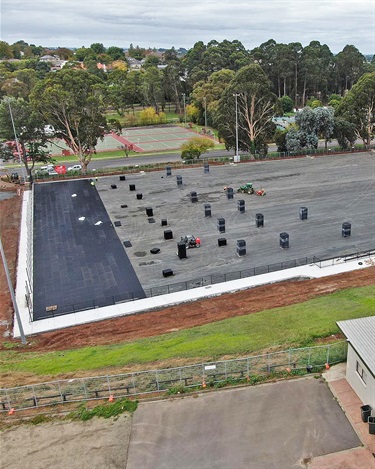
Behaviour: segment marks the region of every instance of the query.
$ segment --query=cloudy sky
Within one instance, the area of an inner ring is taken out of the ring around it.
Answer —
[[[313,39],[328,45],[333,53],[341,51],[345,45],[352,44],[365,54],[373,54],[375,50],[375,0],[253,0],[241,1],[219,0],[10,0],[1,0],[1,24],[0,39],[11,44],[21,39],[30,44],[54,47],[87,47],[96,41],[107,47],[112,46],[127,47],[131,44],[143,47],[190,48],[198,41],[208,42],[212,40],[240,40],[247,49],[251,49],[272,38],[279,43],[300,42],[304,47]]]

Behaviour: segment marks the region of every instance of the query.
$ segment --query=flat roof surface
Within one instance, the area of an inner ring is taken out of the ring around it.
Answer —
[[[88,179],[44,184],[35,184],[34,189],[34,320],[74,311],[74,307],[82,309],[124,301],[134,296],[140,298],[146,297],[142,287],[95,187]],[[45,308],[57,306],[56,310],[48,313]]]
[[[341,321],[340,320],[337,324],[355,350],[364,362],[373,375],[375,376],[375,316],[361,318]]]
[[[373,153],[363,153],[296,159],[259,161],[239,164],[210,165],[208,173],[204,171],[204,160],[198,168],[173,169],[170,177],[163,171],[125,173],[120,181],[119,175],[99,177],[93,187],[88,179],[35,184],[34,275],[34,290],[35,310],[44,312],[47,306],[74,304],[83,310],[94,304],[101,306],[100,298],[118,296],[120,301],[135,295],[141,297],[174,292],[273,271],[312,263],[314,258],[335,258],[360,251],[373,249],[375,245],[375,161]],[[184,235],[193,235],[201,239],[201,248],[187,249],[187,259],[179,259],[177,244]],[[263,188],[268,192],[265,197],[238,193],[237,188],[250,181],[256,189]],[[280,235],[283,231],[289,234],[289,248],[280,249]],[[246,241],[246,256],[238,256],[237,240]],[[345,221],[351,223],[351,235],[342,237],[342,225]],[[258,212],[264,215],[264,227],[256,227],[255,219]],[[217,225],[218,218],[225,219],[225,233],[219,233]],[[302,221],[299,215],[301,206],[308,208],[308,218]],[[234,188],[234,199],[228,199],[224,186]],[[245,201],[245,212],[238,211],[238,200]],[[198,202],[191,202],[191,192],[197,192]],[[227,245],[219,247],[218,238],[226,238]],[[207,203],[211,209],[211,217],[204,216]],[[163,270],[173,271],[173,276],[164,277]],[[172,231],[172,239],[165,236],[166,230]],[[177,185],[177,176],[182,176],[182,185]],[[150,252],[152,248],[160,249],[155,255]]]
[[[165,170],[151,172],[126,174],[126,181],[120,181],[118,176],[100,177],[97,183],[98,190],[111,219],[123,222],[117,231],[122,241],[129,240],[132,246],[125,248],[143,287],[157,291],[167,285],[186,281],[191,286],[201,286],[252,275],[255,267],[266,266],[261,272],[267,274],[267,265],[278,263],[292,268],[295,258],[311,264],[313,256],[332,258],[375,247],[375,159],[373,154],[366,153],[270,161],[271,160],[216,166],[210,165],[208,173],[204,173],[203,160],[200,168],[172,169],[172,176],[167,176]],[[181,237],[191,234],[201,239],[201,247],[187,250],[187,259],[180,260],[177,255],[177,243]],[[237,193],[237,188],[250,181],[255,189],[264,188],[268,194],[264,197]],[[280,249],[279,238],[281,232],[289,233],[290,248]],[[237,256],[237,240],[246,240],[246,256]],[[342,237],[343,222],[351,222],[351,237]],[[257,228],[255,222],[256,213],[264,214],[264,227]],[[301,221],[299,215],[301,205],[308,208],[308,219]],[[218,233],[217,218],[225,219],[225,233]],[[229,200],[223,186],[234,188],[234,198]],[[172,269],[173,277],[162,278],[162,269]],[[238,212],[238,200],[245,200],[245,213]],[[152,208],[154,223],[149,223],[146,207]],[[193,191],[197,192],[198,202],[192,203],[189,195]],[[211,217],[205,217],[205,204],[211,205]],[[174,238],[165,240],[164,230],[171,230]],[[227,246],[218,247],[218,238],[226,238]],[[160,248],[160,252],[154,256],[149,250],[154,247]],[[177,186],[177,175],[182,176],[182,186]],[[167,226],[161,226],[161,219],[167,220]],[[117,190],[111,190],[111,184],[117,184]],[[137,194],[142,194],[142,199],[137,199]],[[136,186],[132,192],[129,186]]]

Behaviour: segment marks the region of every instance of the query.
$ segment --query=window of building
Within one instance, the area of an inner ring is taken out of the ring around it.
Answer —
[[[363,367],[362,366],[357,360],[356,363],[356,370],[362,381],[366,384],[367,384],[367,374]]]

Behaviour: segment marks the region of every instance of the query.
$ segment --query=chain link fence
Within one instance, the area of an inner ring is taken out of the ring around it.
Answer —
[[[19,387],[4,389],[0,389],[0,408],[1,412],[7,412],[11,409],[21,410],[65,403],[108,398],[111,394],[117,397],[130,397],[151,394],[168,391],[172,388],[185,389],[201,389],[208,385],[229,381],[239,383],[253,382],[254,378],[271,376],[279,372],[293,373],[295,371],[304,370],[308,372],[319,371],[326,364],[332,365],[346,360],[347,348],[346,340],[321,346],[291,349],[284,351],[236,359],[196,364],[181,367],[85,378],[77,378],[66,380],[61,380]]]

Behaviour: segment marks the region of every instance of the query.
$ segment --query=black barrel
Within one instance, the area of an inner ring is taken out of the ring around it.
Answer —
[[[204,211],[205,217],[211,217],[211,205],[209,204],[204,204]]]
[[[342,225],[342,237],[350,237],[351,235],[351,223],[347,222],[344,222]]]
[[[308,208],[306,207],[300,207],[299,214],[300,220],[307,220],[308,216]]]
[[[246,254],[246,241],[242,239],[241,240],[237,240],[237,255],[240,256],[245,256]]]
[[[217,221],[217,228],[220,233],[225,233],[225,219],[223,218],[218,218]]]
[[[190,194],[190,198],[192,203],[194,203],[198,202],[198,196],[196,191],[192,191]]]
[[[228,199],[233,199],[233,188],[229,187],[228,186],[226,191],[227,193],[227,199],[230,200]]]
[[[177,176],[176,178],[177,182],[177,186],[182,186],[182,176]]]
[[[166,176],[171,176],[172,174],[172,168],[170,166],[166,166]]]
[[[177,243],[178,251],[178,255],[179,259],[183,259],[187,258],[186,251],[186,246],[185,242],[179,242]]]
[[[264,225],[264,215],[260,213],[257,213],[255,217],[256,227],[263,227]]]
[[[289,248],[289,234],[285,232],[281,232],[283,233],[280,233],[280,247],[284,249],[287,248]]]
[[[244,213],[245,211],[245,200],[241,199],[237,201],[237,208],[240,213]]]

